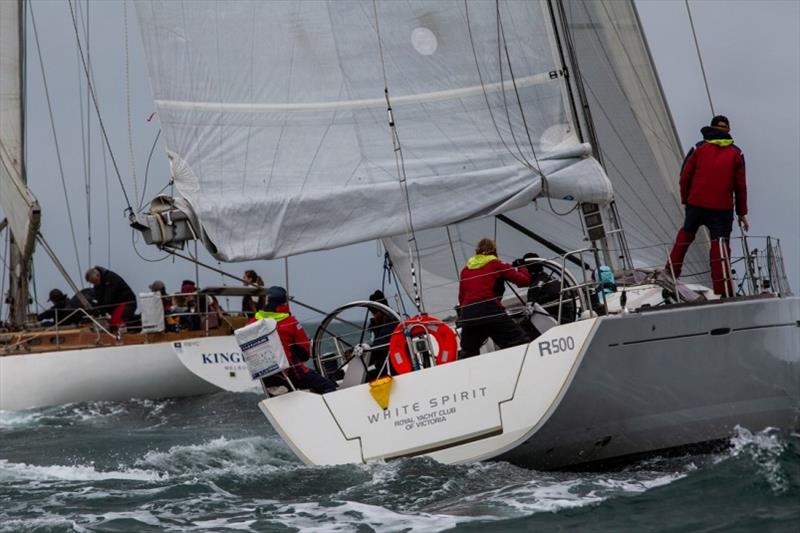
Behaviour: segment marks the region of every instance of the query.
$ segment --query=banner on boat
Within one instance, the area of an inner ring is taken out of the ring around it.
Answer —
[[[251,324],[235,330],[234,334],[241,350],[250,373],[253,380],[269,376],[280,372],[290,367],[281,342],[276,333],[277,322],[270,318],[265,318]]]

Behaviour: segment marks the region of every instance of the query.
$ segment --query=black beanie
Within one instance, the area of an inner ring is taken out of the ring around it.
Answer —
[[[730,122],[726,116],[722,115],[716,115],[711,121],[710,126],[716,129],[727,132],[730,131]]]

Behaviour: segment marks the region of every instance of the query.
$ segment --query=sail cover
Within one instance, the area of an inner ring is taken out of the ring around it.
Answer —
[[[386,1],[230,2],[156,0],[136,3],[153,91],[178,190],[192,206],[221,260],[279,257],[406,233],[411,223],[416,231],[516,209],[542,194],[541,173],[548,177],[550,195],[602,203],[611,197],[610,184],[588,145],[579,143],[571,119],[545,3],[457,1]],[[399,144],[393,141],[384,89],[389,93]],[[497,24],[496,8],[502,12],[503,27]]]
[[[39,220],[39,208],[36,200],[25,184],[23,166],[22,111],[21,44],[20,25],[21,2],[13,1],[0,2],[0,206],[6,218],[19,253],[24,257],[31,257]]]
[[[635,266],[659,268],[666,264],[669,247],[682,222],[678,178],[683,154],[633,3],[627,1],[576,0],[561,3],[590,113],[585,119],[593,123],[603,164],[613,185],[615,198]],[[416,266],[428,313],[448,314],[456,302],[459,272],[481,238],[494,237],[498,242],[500,256],[509,260],[533,251],[544,257],[558,256],[556,252],[489,216],[484,219],[416,233],[420,258]],[[559,217],[570,208],[562,201],[552,207],[540,199],[536,204],[507,213],[508,217],[558,248],[569,251],[587,247],[577,212]],[[412,291],[408,246],[404,238],[395,237],[382,241],[394,262],[396,272],[407,291]],[[705,248],[696,243],[690,250],[682,277],[691,282],[704,282],[707,263]]]

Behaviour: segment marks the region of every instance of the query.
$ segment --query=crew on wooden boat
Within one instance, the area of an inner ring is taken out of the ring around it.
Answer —
[[[85,279],[93,285],[98,306],[101,311],[110,313],[109,325],[113,327],[119,327],[124,325],[134,317],[136,306],[136,296],[130,287],[121,276],[112,271],[98,266],[86,270]]]
[[[69,325],[78,323],[86,316],[75,312],[78,309],[82,307],[79,297],[76,295],[69,299],[59,288],[54,288],[49,293],[48,301],[52,303],[51,307],[41,313],[37,314],[38,322],[51,321],[60,325]],[[94,292],[92,288],[87,288],[80,291],[88,303],[94,306]]]

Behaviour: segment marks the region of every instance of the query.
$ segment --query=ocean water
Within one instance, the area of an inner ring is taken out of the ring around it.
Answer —
[[[221,393],[202,397],[156,401],[90,402],[16,413],[0,412],[0,531],[356,531],[628,531],[800,531],[800,435],[769,431],[754,434],[740,428],[727,450],[714,454],[650,459],[603,473],[558,473],[527,470],[500,461],[447,467],[424,457],[358,466],[310,467],[300,464],[257,409],[258,395]]]

